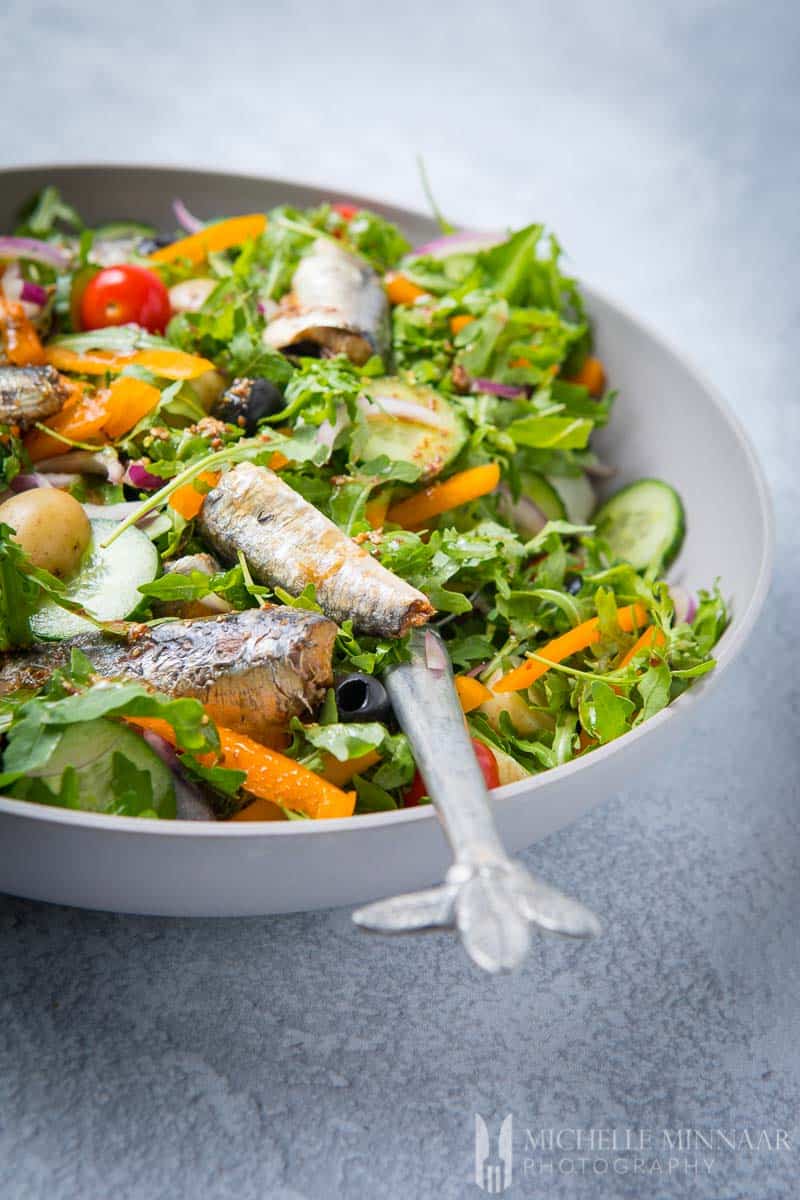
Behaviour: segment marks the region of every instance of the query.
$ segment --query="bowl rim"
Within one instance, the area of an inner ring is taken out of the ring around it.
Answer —
[[[666,336],[624,304],[581,276],[580,285],[590,300],[595,299],[639,329],[677,361],[705,393],[723,421],[728,424],[744,452],[756,487],[763,538],[756,582],[749,604],[719,639],[716,669],[644,724],[587,755],[518,782],[492,790],[492,802],[499,807],[521,795],[552,785],[632,749],[641,737],[683,714],[713,687],[742,650],[751,633],[768,594],[772,575],[775,541],[774,509],[765,473],[745,425],[703,370]],[[0,796],[0,814],[73,827],[163,837],[215,838],[323,836],[348,831],[399,829],[418,822],[437,820],[433,805],[341,818],[331,818],[309,821],[183,822],[95,813],[44,806]],[[226,170],[193,164],[94,162],[74,163],[34,163],[0,167],[0,177],[31,172],[80,172],[101,170],[134,172],[203,174],[226,178],[237,177],[259,182],[335,195],[339,192],[314,182],[238,170]],[[348,197],[418,219],[427,215],[375,195],[368,196],[348,191]]]

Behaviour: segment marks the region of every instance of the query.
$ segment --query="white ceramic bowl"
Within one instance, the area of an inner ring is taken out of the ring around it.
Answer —
[[[586,289],[600,354],[620,395],[611,426],[596,439],[599,450],[620,469],[613,486],[644,475],[660,475],[679,489],[688,511],[688,536],[671,576],[693,587],[709,585],[718,575],[733,603],[733,619],[718,648],[718,669],[645,725],[583,759],[493,793],[495,814],[508,849],[517,851],[570,822],[628,781],[640,760],[666,748],[685,728],[715,680],[728,668],[751,632],[767,592],[772,558],[772,520],[766,484],[746,435],[725,403],[682,357],[636,318],[594,290]],[[358,903],[441,880],[449,860],[444,840],[432,808],[317,822],[228,824],[161,822],[66,811],[0,798],[0,889],[17,895],[92,908],[167,915],[228,915],[263,914]],[[0,230],[9,230],[17,207],[40,186],[54,182],[91,222],[134,217],[172,228],[170,201],[178,195],[200,216],[264,210],[283,200],[303,205],[334,198],[330,193],[289,182],[192,170],[108,166],[27,168],[0,172]],[[434,231],[429,218],[369,200],[368,205],[399,223],[413,241],[424,241]]]

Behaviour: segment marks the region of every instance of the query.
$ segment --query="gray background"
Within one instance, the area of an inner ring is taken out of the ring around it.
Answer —
[[[545,940],[514,979],[481,979],[450,939],[385,942],[356,935],[345,912],[219,922],[141,919],[63,910],[10,898],[0,899],[0,1192],[5,1197],[459,1197],[479,1194],[471,1178],[473,1112],[516,1115],[517,1177],[511,1195],[782,1197],[796,1194],[798,1123],[798,869],[800,865],[797,771],[798,192],[800,183],[800,17],[795,3],[481,3],[323,4],[62,3],[13,0],[0,16],[0,154],[6,163],[82,160],[185,162],[278,173],[418,204],[414,153],[425,154],[440,203],[456,219],[485,228],[542,217],[555,224],[578,269],[661,328],[716,379],[752,432],[774,487],[780,536],[775,585],[759,628],[737,666],[701,708],[680,754],[642,770],[626,792],[525,855],[529,864],[583,897],[608,919],[608,934],[589,948]],[[729,1126],[790,1130],[791,1153],[716,1154],[711,1174],[522,1177],[523,1128],[580,1126],[647,1128]]]

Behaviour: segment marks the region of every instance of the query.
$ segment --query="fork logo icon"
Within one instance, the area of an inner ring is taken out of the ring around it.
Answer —
[[[486,1123],[480,1114],[475,1113],[475,1182],[480,1189],[492,1195],[498,1195],[506,1191],[512,1183],[513,1133],[513,1115],[508,1113],[501,1125],[497,1141],[497,1155],[491,1154],[490,1136]]]

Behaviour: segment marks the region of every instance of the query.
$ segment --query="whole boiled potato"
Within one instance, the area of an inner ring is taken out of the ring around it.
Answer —
[[[23,492],[0,504],[0,521],[15,530],[15,540],[24,550],[33,564],[60,578],[66,578],[78,569],[91,537],[90,521],[81,505],[69,493],[50,487],[42,487]]]

